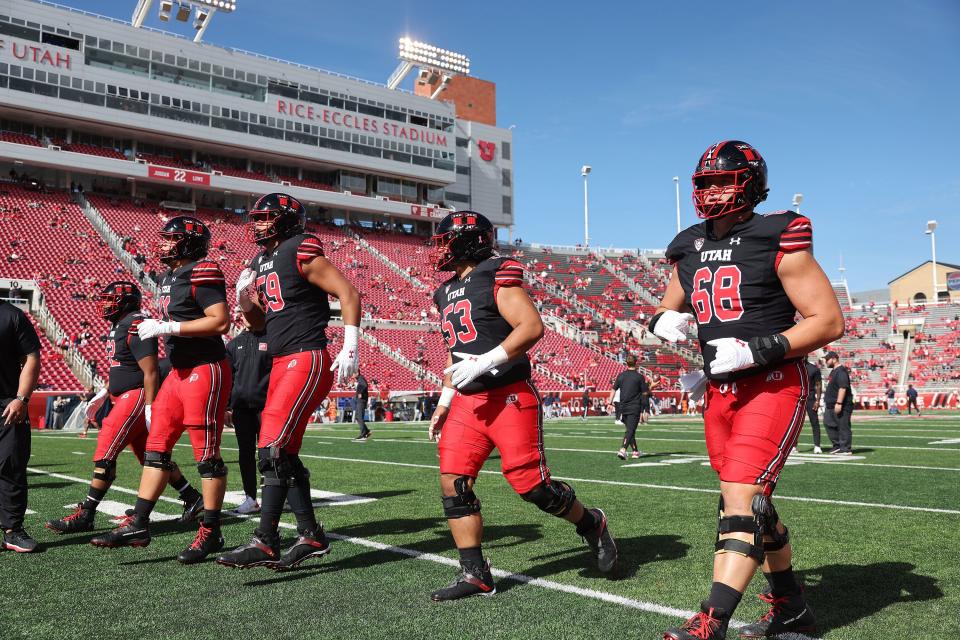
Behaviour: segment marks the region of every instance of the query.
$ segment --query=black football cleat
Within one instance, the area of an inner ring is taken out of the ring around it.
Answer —
[[[609,530],[605,514],[601,509],[595,508],[590,510],[598,519],[600,523],[597,528],[590,532],[586,533],[583,537],[597,561],[597,568],[604,573],[610,572],[616,564],[618,556],[618,550],[614,539]]]
[[[726,636],[729,619],[727,614],[721,610],[705,607],[706,603],[701,603],[701,610],[679,627],[668,629],[663,636],[663,640],[723,640]]]
[[[770,605],[770,610],[756,622],[742,627],[739,631],[739,638],[777,638],[784,634],[789,634],[789,638],[799,638],[816,633],[816,621],[812,610],[801,594],[776,598],[768,593],[760,593],[759,598]]]
[[[182,514],[178,521],[181,523],[189,523],[195,521],[199,514],[203,513],[204,507],[202,495],[194,490],[190,495],[183,499],[184,506]]]
[[[145,547],[149,545],[151,541],[151,536],[147,525],[142,526],[138,526],[131,520],[125,524],[99,536],[92,538],[90,542],[93,546],[108,548],[117,548],[126,546],[139,547]]]
[[[192,564],[201,562],[210,554],[221,550],[224,545],[224,539],[221,530],[207,527],[202,522],[192,543],[178,555],[177,560],[182,564]]]
[[[489,559],[481,566],[470,567],[461,565],[462,571],[451,584],[432,593],[430,598],[435,602],[441,602],[459,599],[472,596],[492,596],[497,592],[490,568]]]
[[[38,544],[23,528],[3,532],[2,541],[0,545],[3,549],[14,551],[20,553],[31,553],[38,550]]]
[[[274,568],[280,561],[279,536],[268,536],[257,530],[250,542],[218,557],[216,561],[220,565],[243,569],[262,566],[270,568]]]
[[[74,512],[60,519],[48,521],[45,525],[46,528],[59,534],[83,532],[94,529],[95,511],[90,509],[84,509],[82,504],[78,504]]]
[[[294,569],[309,558],[321,557],[329,553],[330,547],[322,525],[318,525],[316,532],[299,532],[297,541],[283,553],[279,563],[273,568],[279,571]]]

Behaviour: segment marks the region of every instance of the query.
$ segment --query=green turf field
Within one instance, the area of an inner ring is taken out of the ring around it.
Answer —
[[[58,537],[41,525],[84,497],[96,440],[60,433],[34,433],[28,529],[47,549],[38,555],[0,553],[0,638],[49,639],[86,638],[265,638],[654,638],[697,606],[709,588],[717,496],[715,474],[706,466],[700,421],[663,418],[637,432],[644,458],[622,462],[614,456],[621,432],[609,419],[549,421],[545,428],[548,461],[556,477],[569,480],[585,503],[605,508],[622,554],[617,575],[611,580],[590,568],[587,550],[567,523],[545,515],[516,497],[499,474],[499,461],[491,458],[477,485],[486,524],[486,551],[499,575],[497,596],[436,605],[427,594],[455,577],[456,554],[441,514],[435,446],[427,441],[423,423],[372,424],[374,435],[368,443],[353,443],[354,425],[313,427],[308,433],[301,456],[312,471],[313,488],[345,495],[318,508],[318,515],[334,538],[332,554],[291,573],[231,570],[211,563],[182,567],[174,559],[194,533],[163,522],[153,525],[154,542],[146,549],[101,550],[88,545],[89,534]],[[831,639],[952,638],[960,633],[960,415],[870,420],[854,423],[855,457],[808,456],[812,444],[808,425],[777,489],[777,505],[795,543],[795,563],[820,622],[820,636]],[[105,500],[132,506],[140,472],[132,454],[121,455],[118,480]],[[228,546],[247,542],[255,523],[231,518],[224,528]],[[735,615],[738,621],[752,620],[765,610],[754,596],[762,584],[756,580]],[[233,434],[224,433],[224,457],[231,466],[229,489],[240,491]],[[192,482],[199,483],[185,438],[174,453]],[[158,512],[178,513],[180,503],[160,502]],[[107,529],[110,518],[101,512],[97,525]]]

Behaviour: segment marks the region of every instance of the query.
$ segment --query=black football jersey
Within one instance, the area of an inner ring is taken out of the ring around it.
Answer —
[[[217,303],[226,303],[225,279],[218,265],[208,259],[185,264],[178,269],[166,271],[161,281],[156,302],[163,320],[172,321],[188,321],[203,317],[205,309]],[[165,338],[166,353],[173,368],[191,368],[199,365],[219,362],[225,358],[225,347],[221,336],[187,337],[170,335]]]
[[[451,353],[461,352],[473,355],[481,355],[500,345],[512,331],[511,325],[500,315],[496,302],[496,293],[500,287],[523,286],[523,266],[513,259],[495,256],[481,262],[461,280],[455,275],[437,289],[433,295],[434,302],[440,313],[441,329],[446,345]],[[470,394],[530,379],[531,366],[528,358],[525,354],[499,366],[468,384],[460,392]],[[453,363],[459,362],[460,358],[453,355]]]
[[[783,254],[812,248],[812,225],[806,217],[789,210],[763,215],[757,214],[732,228],[726,236],[718,239],[712,235],[712,225],[709,220],[690,227],[678,234],[668,247],[666,257],[676,266],[687,304],[691,308],[698,326],[700,345],[704,360],[706,375],[712,380],[727,381],[755,374],[757,368],[722,374],[711,374],[708,364],[715,358],[715,349],[706,342],[720,338],[736,338],[746,341],[753,337],[781,333],[794,325],[796,310],[787,295],[777,274],[777,269]]]
[[[250,267],[257,274],[256,285],[259,300],[265,312],[267,341],[270,355],[275,357],[303,351],[321,349],[327,345],[326,330],[330,316],[328,293],[307,281],[301,266],[323,255],[321,240],[310,234],[299,234],[283,241],[271,252],[262,252],[252,260]]]
[[[114,323],[106,342],[106,350],[110,368],[109,373],[108,392],[114,396],[129,390],[143,387],[145,377],[137,361],[151,355],[156,356],[158,352],[158,338],[140,340],[137,327],[144,318],[143,314],[137,312],[127,314]]]

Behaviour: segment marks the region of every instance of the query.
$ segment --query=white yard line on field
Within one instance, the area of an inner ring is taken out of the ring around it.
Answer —
[[[688,618],[696,612],[626,597],[602,591],[576,586],[494,568],[492,572],[496,577],[552,590],[619,605],[625,607],[675,618]],[[328,537],[363,547],[389,552],[419,560],[423,560],[459,569],[459,562],[452,558],[430,553],[425,553],[403,547],[378,542],[374,540],[343,535],[332,532],[327,532]],[[28,472],[84,484],[88,484],[89,480],[28,467]],[[136,491],[114,484],[110,490],[136,495]],[[295,525],[281,522],[278,526],[288,529],[296,529]],[[743,626],[745,622],[733,620],[730,625],[735,628]],[[176,503],[180,502],[175,499],[161,496],[161,500]]]

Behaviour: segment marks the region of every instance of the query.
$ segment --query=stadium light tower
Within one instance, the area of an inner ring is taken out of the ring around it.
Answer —
[[[796,213],[800,214],[800,205],[802,202],[804,197],[802,193],[795,193],[792,199],[792,204]]]
[[[592,172],[592,167],[588,165],[583,165],[581,168],[581,174],[584,180],[584,246],[589,249],[589,218],[588,195],[588,175]]]
[[[162,21],[168,22],[176,4],[175,18],[180,21],[186,22],[193,11],[195,17],[192,25],[196,31],[194,42],[200,42],[207,28],[212,20],[213,14],[218,11],[228,13],[236,10],[236,0],[161,0],[159,8],[159,16]],[[153,0],[138,0],[131,19],[131,25],[137,28],[142,26],[153,4]]]
[[[435,99],[443,90],[454,76],[470,74],[470,61],[468,57],[462,54],[447,50],[422,42],[416,41],[408,37],[404,37],[399,39],[399,65],[387,80],[387,88],[396,89],[414,67],[419,67],[418,81],[431,85],[439,80],[435,90],[430,98]]]
[[[931,239],[932,265],[932,287],[933,293],[932,302],[938,302],[937,269],[936,254],[935,231],[938,225],[937,220],[929,220],[926,224],[925,234],[930,235]]]
[[[674,175],[673,180],[675,185],[676,195],[676,211],[677,231],[678,235],[681,231],[681,219],[680,202],[679,181],[679,177]]]

